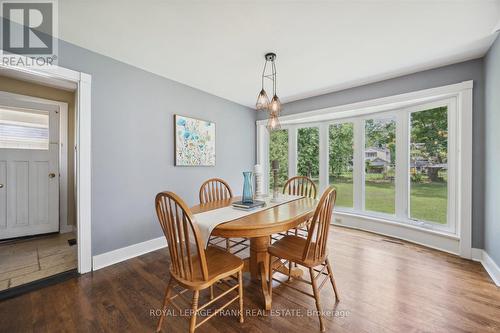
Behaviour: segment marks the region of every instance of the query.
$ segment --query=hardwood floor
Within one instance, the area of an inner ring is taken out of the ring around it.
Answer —
[[[342,301],[335,306],[332,288],[326,284],[321,293],[321,301],[324,310],[337,310],[337,316],[327,315],[325,321],[327,332],[500,332],[500,290],[492,282],[480,264],[416,245],[364,232],[335,227],[331,232],[329,243],[330,258]],[[62,331],[101,332],[153,332],[158,318],[150,315],[150,311],[160,307],[168,275],[167,249],[163,249],[95,272],[0,303],[0,332],[58,332]],[[245,274],[244,288],[246,316],[243,324],[239,324],[237,316],[213,318],[199,328],[198,332],[239,332],[319,332],[318,318],[307,315],[307,310],[315,309],[314,300],[291,289],[276,286],[273,291],[273,312],[265,313],[259,284],[249,281],[249,276]],[[188,321],[178,316],[167,316],[163,327],[164,331],[188,331]],[[208,300],[208,290],[203,295],[203,301]],[[230,309],[238,309],[235,304]]]

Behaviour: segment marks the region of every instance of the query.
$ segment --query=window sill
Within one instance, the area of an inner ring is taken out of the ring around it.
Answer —
[[[451,239],[456,240],[460,240],[460,237],[456,233],[447,232],[442,230],[432,229],[394,220],[382,217],[383,216],[376,216],[358,213],[358,212],[343,210],[336,210],[334,214],[340,215],[342,217],[349,217],[361,219],[371,222],[375,222],[380,223],[401,227],[413,230],[417,230],[426,233],[437,235]],[[341,225],[342,223],[333,222],[336,224]]]

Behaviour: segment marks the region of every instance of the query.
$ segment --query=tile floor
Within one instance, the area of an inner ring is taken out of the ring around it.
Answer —
[[[67,233],[63,234],[58,234],[0,244],[0,291],[44,278],[73,269],[77,268],[77,245],[68,245],[68,239],[75,238],[75,233]]]

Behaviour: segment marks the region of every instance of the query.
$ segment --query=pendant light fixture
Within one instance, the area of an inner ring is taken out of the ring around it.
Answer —
[[[258,97],[256,105],[256,109],[259,111],[263,110],[267,110],[268,107],[270,103],[268,96],[264,89],[262,89],[259,94]]]
[[[262,74],[261,83],[262,84],[260,93],[258,95],[256,106],[256,111],[265,111],[269,112],[269,117],[267,127],[269,131],[280,129],[279,117],[281,110],[281,102],[276,93],[277,79],[275,61],[276,57],[276,53],[267,53],[265,56],[265,62]],[[264,88],[264,79],[268,79],[272,81],[273,87],[272,91],[273,95],[271,102]],[[266,71],[268,62],[272,63],[271,64],[271,73],[267,75]]]
[[[281,126],[279,120],[279,116],[277,113],[273,113],[271,112],[269,116],[269,118],[266,127],[269,131],[272,131],[281,129]]]

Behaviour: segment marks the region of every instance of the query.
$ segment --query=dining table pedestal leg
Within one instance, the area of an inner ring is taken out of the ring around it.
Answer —
[[[271,296],[268,289],[267,278],[268,278],[269,256],[267,248],[268,248],[270,241],[270,236],[265,236],[261,237],[255,237],[250,239],[250,272],[252,281],[257,281],[260,279],[265,305],[266,310],[271,310]]]

